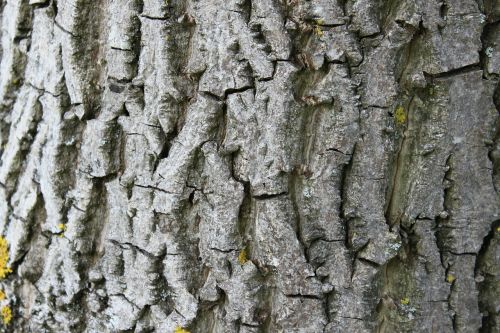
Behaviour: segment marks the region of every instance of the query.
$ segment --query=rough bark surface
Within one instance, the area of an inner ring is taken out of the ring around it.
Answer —
[[[500,0],[1,0],[0,129],[0,231],[8,242],[10,273],[0,283],[6,297],[0,304],[12,310],[12,321],[1,329],[11,332],[168,332],[180,331],[233,333],[282,332],[500,332],[500,121]]]

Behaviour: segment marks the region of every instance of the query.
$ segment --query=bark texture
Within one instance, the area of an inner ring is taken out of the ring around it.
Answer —
[[[0,125],[0,231],[8,242],[10,273],[0,283],[6,296],[1,305],[12,309],[12,321],[1,329],[11,332],[180,332],[256,333],[261,332],[500,332],[500,203],[498,193],[500,186],[500,0],[1,0]]]

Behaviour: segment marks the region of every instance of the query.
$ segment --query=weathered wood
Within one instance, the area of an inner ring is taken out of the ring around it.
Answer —
[[[0,303],[4,332],[24,332],[241,332],[500,332],[500,200],[500,143],[499,139],[500,77],[500,2],[496,0],[390,0],[207,0],[2,0],[1,5],[0,120],[0,232],[6,241],[0,242],[0,288],[6,296]]]

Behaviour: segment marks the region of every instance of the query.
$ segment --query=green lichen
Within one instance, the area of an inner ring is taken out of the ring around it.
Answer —
[[[313,21],[315,21],[316,25],[322,25],[324,23],[324,19],[322,18],[317,18]]]
[[[12,311],[10,307],[11,306],[5,305],[7,306],[3,306],[0,311],[1,313],[2,321],[4,325],[9,325],[12,319]]]
[[[323,32],[323,31],[319,25],[315,25],[313,29],[315,35],[319,37],[322,37],[324,33]]]
[[[248,260],[247,256],[247,252],[246,248],[243,248],[240,252],[238,256],[238,262],[241,264],[239,265],[244,265]]]
[[[407,115],[405,109],[402,107],[404,106],[399,106],[395,111],[394,117],[397,124],[401,124],[399,125],[406,123]]]
[[[177,326],[174,331],[174,333],[190,333],[189,331],[185,329],[180,326]]]

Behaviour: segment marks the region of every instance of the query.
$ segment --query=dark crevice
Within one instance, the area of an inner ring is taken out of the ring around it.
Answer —
[[[140,14],[140,17],[151,20],[158,21],[165,21],[169,20],[169,17],[161,17],[151,16],[143,14]]]
[[[435,74],[425,72],[425,70],[423,73],[427,81],[432,84],[434,79],[444,79],[459,75],[461,75],[476,71],[482,70],[481,66],[478,64],[472,64],[462,67],[453,69],[449,71]]]
[[[398,186],[402,186],[401,182],[406,181],[402,177],[401,173],[405,171],[404,159],[408,143],[408,136],[407,134],[411,125],[409,120],[410,118],[410,111],[412,108],[412,103],[415,96],[412,96],[409,102],[404,106],[404,110],[407,110],[405,117],[405,121],[401,141],[394,156],[394,168],[392,172],[392,175],[388,182],[387,188],[389,195],[386,201],[385,214],[385,221],[391,230],[395,225],[400,224],[402,212],[395,215],[397,209],[402,207],[395,207],[395,199],[396,195],[402,195],[397,192],[401,190]]]
[[[275,198],[280,197],[286,195],[288,195],[288,192],[286,191],[284,192],[283,192],[272,194],[264,193],[266,194],[253,195],[252,197],[257,200],[266,200]]]
[[[482,324],[480,331],[481,333],[492,332],[495,326],[495,313],[497,310],[495,307],[495,297],[492,293],[498,283],[497,279],[498,277],[494,274],[495,268],[498,268],[499,263],[495,261],[495,248],[498,248],[498,242],[495,238],[495,234],[500,233],[500,219],[492,223],[490,231],[483,240],[481,248],[478,254],[475,266],[474,273],[476,277],[482,279],[478,284],[479,295],[478,300],[478,304],[480,312],[483,313]]]

